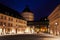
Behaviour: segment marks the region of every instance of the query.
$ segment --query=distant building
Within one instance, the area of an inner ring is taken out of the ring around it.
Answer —
[[[28,26],[33,27],[34,26],[36,28],[40,28],[38,29],[42,32],[48,32],[48,31],[49,19],[48,21],[47,17],[43,17],[45,18],[41,18],[39,21],[28,21],[27,24]]]
[[[60,5],[58,5],[52,13],[48,16],[49,22],[49,26],[50,34],[56,35],[60,35]]]
[[[27,20],[26,22],[22,16],[18,14],[18,12],[12,9],[5,6],[1,4],[0,5],[0,34],[17,34],[24,33],[25,30],[27,26]]]
[[[49,21],[47,17],[43,17],[45,18],[41,18],[40,21],[40,31],[45,32],[49,33],[47,32],[49,32],[48,28],[49,24]]]
[[[21,14],[25,19],[27,21],[34,21],[34,15],[32,11],[30,11],[30,10],[27,5],[26,7]]]

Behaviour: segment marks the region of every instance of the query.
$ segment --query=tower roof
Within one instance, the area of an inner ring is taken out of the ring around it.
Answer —
[[[23,11],[24,12],[32,12],[29,8],[28,4]]]

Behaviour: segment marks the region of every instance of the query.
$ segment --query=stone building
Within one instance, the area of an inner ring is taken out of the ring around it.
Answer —
[[[27,5],[21,14],[25,19],[27,22],[28,30],[30,27],[30,30],[29,31],[33,33],[34,27],[35,26],[31,25],[31,21],[34,21],[34,13],[30,10],[28,5]],[[32,23],[33,25],[33,22]],[[32,29],[32,30],[31,31],[31,29]]]
[[[58,5],[52,13],[48,16],[49,22],[49,30],[50,34],[57,35],[59,35],[60,33],[60,5]]]
[[[41,18],[40,20],[36,21],[29,21],[28,20],[27,25],[32,27],[33,25],[35,28],[35,32],[38,28],[39,30],[39,32],[48,32],[48,31],[49,19],[48,21],[47,17],[43,17],[45,18]]]
[[[0,34],[5,34],[3,35],[8,34],[17,34],[24,33],[25,30],[27,26],[27,21],[25,20],[24,19],[21,15],[17,14],[19,13],[14,10],[5,6],[1,4],[0,5]]]
[[[27,21],[34,21],[34,15],[32,11],[28,8],[28,7],[27,5],[26,7],[21,14],[25,19]]]

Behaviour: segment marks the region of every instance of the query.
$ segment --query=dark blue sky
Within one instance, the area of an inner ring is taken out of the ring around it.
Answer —
[[[42,17],[48,16],[54,9],[59,3],[60,5],[60,0],[0,0],[0,4],[1,3],[17,11],[21,13],[25,8],[26,5],[29,5],[30,10],[33,12],[34,12],[35,18],[35,20],[38,20]]]

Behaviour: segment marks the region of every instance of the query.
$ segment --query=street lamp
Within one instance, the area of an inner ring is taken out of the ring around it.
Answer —
[[[50,24],[48,27],[48,33],[50,33]]]
[[[56,29],[56,36],[57,34],[57,27],[58,23],[57,22],[55,23]]]
[[[3,28],[3,34],[5,34],[5,28]],[[4,23],[3,26],[4,27],[5,27]]]

